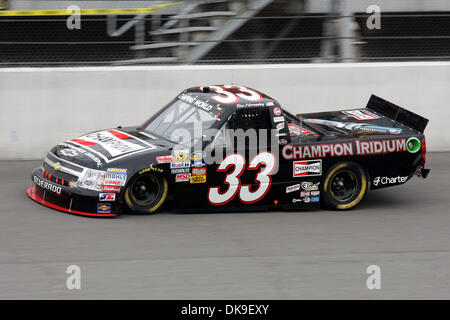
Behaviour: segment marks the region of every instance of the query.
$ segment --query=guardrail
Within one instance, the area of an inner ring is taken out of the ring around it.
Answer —
[[[0,69],[1,120],[0,127],[0,159],[41,159],[52,145],[87,132],[104,128],[140,124],[185,88],[200,85],[230,83],[242,84],[260,90],[275,98],[287,109],[295,113],[334,110],[348,108],[364,107],[372,93],[391,101],[429,119],[430,123],[426,130],[428,151],[450,151],[449,121],[450,111],[447,105],[450,100],[450,62],[420,62],[414,63],[382,63],[283,65],[219,66],[180,66],[60,68],[16,68]]]

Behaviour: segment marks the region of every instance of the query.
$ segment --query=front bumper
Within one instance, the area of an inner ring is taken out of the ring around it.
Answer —
[[[33,200],[45,206],[61,211],[77,215],[93,217],[115,217],[120,214],[120,210],[121,206],[117,198],[119,198],[119,194],[116,195],[116,200],[113,202],[99,202],[99,192],[85,190],[74,187],[69,187],[62,185],[58,185],[51,181],[48,181],[43,175],[42,169],[37,169],[32,175],[32,186],[26,190],[27,195]],[[44,183],[36,183],[36,181],[44,181]]]

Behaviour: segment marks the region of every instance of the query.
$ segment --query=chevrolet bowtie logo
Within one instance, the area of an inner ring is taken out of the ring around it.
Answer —
[[[61,169],[61,166],[59,162],[55,162],[57,163],[54,163],[52,167],[57,171]]]

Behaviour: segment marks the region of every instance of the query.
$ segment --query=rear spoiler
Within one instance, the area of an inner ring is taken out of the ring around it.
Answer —
[[[371,95],[371,96],[367,104],[366,108],[376,112],[395,121],[415,130],[423,133],[427,125],[429,120],[414,113],[400,107],[375,95]]]

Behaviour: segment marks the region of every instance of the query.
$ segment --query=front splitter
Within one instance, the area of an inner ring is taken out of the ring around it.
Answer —
[[[36,186],[32,186],[26,190],[26,194],[33,200],[38,203],[47,207],[60,211],[76,215],[92,217],[102,217],[100,218],[109,217],[116,217],[117,215],[118,214],[112,213],[104,213],[106,214],[98,213],[93,213],[85,212],[74,210],[57,205],[47,201],[40,196],[36,191]]]

